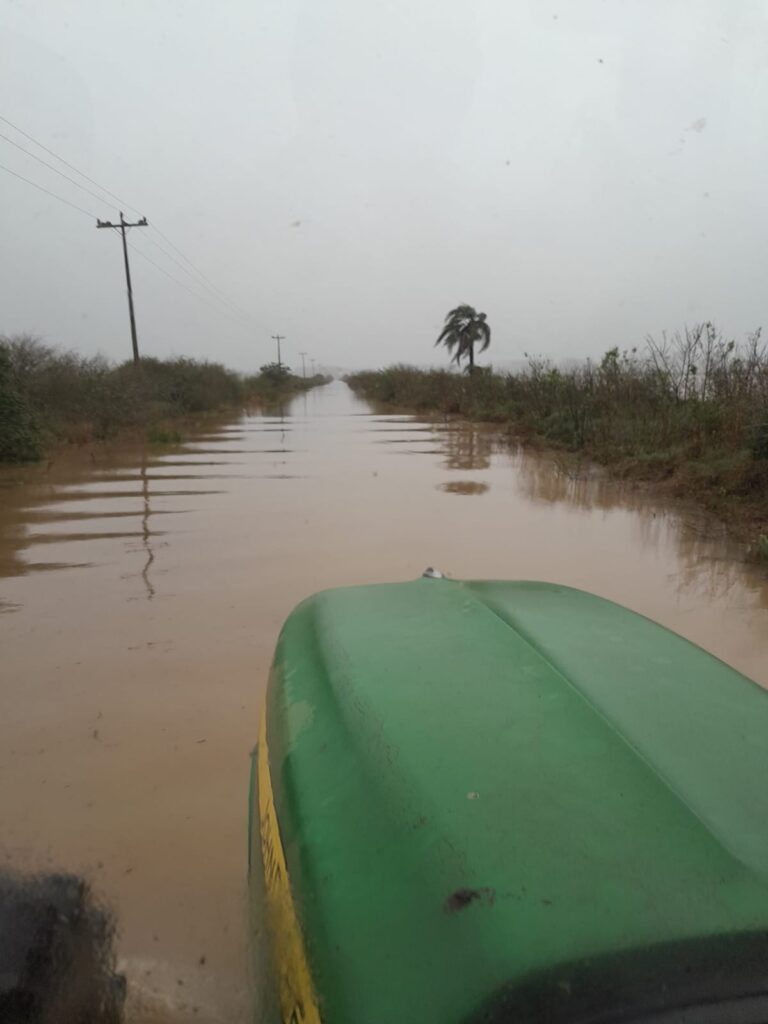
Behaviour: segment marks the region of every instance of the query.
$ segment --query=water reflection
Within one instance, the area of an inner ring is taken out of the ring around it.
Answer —
[[[114,557],[115,545],[123,544],[129,552],[131,543],[140,540],[144,567],[138,572],[148,597],[155,596],[150,574],[155,557],[154,542],[168,531],[150,528],[153,516],[171,517],[190,513],[189,498],[205,499],[225,492],[215,484],[235,480],[239,474],[228,472],[233,463],[225,460],[198,460],[185,457],[186,448],[175,449],[173,457],[143,445],[127,445],[81,452],[66,449],[44,464],[0,468],[0,483],[4,498],[0,511],[0,577],[16,578],[39,572],[90,567]],[[64,557],[56,559],[37,559],[38,548],[58,547]],[[79,551],[86,549],[91,557],[83,560]],[[165,507],[155,508],[156,501],[163,501]]]
[[[438,489],[450,494],[469,495],[479,495],[484,494],[490,489],[489,484],[480,482],[461,480],[459,481],[451,481],[438,485]]]
[[[595,508],[607,510],[617,507],[636,507],[644,503],[632,500],[639,498],[639,493],[630,486],[620,485],[597,467],[585,462],[549,453],[531,453],[519,448],[510,450],[510,459],[515,472],[516,484],[521,493],[531,501],[549,503],[564,502],[576,508],[588,510]]]
[[[664,500],[643,484],[629,484],[610,477],[601,468],[585,462],[551,454],[531,453],[516,448],[509,456],[516,486],[528,500],[549,505],[559,504],[588,513],[594,512],[631,514],[632,529],[642,550],[670,552],[668,577],[680,595],[694,596],[712,601],[739,601],[744,608],[768,608],[768,579],[765,574],[745,560],[745,546],[732,535],[725,525],[713,517],[683,502],[670,499]]]
[[[490,468],[495,436],[487,429],[479,425],[463,424],[450,428],[444,433],[444,448],[446,455],[444,462],[445,467],[454,470],[481,470]]]
[[[141,571],[141,576],[145,586],[148,600],[152,600],[155,595],[155,588],[150,579],[150,571],[155,559],[155,554],[150,539],[152,535],[149,526],[149,519],[151,515],[149,481],[147,470],[147,460],[145,451],[142,459],[140,475],[142,480],[142,543],[147,556]]]

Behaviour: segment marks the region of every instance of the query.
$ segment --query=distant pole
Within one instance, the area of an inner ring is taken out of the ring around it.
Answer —
[[[285,340],[285,336],[284,337],[278,334],[271,336],[273,340],[276,340],[277,344],[277,359],[278,367],[281,367],[281,353],[280,344],[281,340]]]
[[[121,233],[127,289],[133,356],[134,363],[138,364],[140,359],[138,345],[129,262],[127,249],[126,230],[135,227],[149,226],[146,217],[134,223],[126,222],[121,210],[119,225],[97,219],[97,228],[108,228],[119,229]]]
[[[316,374],[315,367],[315,361],[313,358],[309,361],[311,362],[313,376],[317,375]]]
[[[303,378],[307,378],[306,377],[305,358],[307,354],[305,351],[300,353],[302,360],[302,374]]]

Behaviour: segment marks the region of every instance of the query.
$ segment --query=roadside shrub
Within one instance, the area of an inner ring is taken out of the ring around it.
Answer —
[[[741,345],[725,338],[708,322],[657,340],[649,337],[643,351],[609,349],[597,364],[591,360],[561,368],[546,360],[530,356],[525,372],[500,376],[485,368],[467,376],[441,370],[423,371],[400,365],[377,371],[352,374],[346,379],[351,387],[368,398],[403,407],[449,413],[480,420],[512,422],[522,433],[539,436],[554,444],[576,450],[586,450],[607,462],[633,454],[679,449],[693,459],[714,448],[732,451],[750,450],[755,460],[768,459],[768,355],[757,330]]]
[[[166,427],[158,425],[154,425],[147,430],[146,439],[151,444],[161,446],[180,445],[183,441],[183,436],[179,431]]]
[[[204,412],[211,409],[239,403],[243,398],[243,386],[241,377],[218,363],[196,361],[188,358],[179,358],[171,360],[144,358],[138,366],[127,364],[122,368],[124,376],[132,377],[146,399],[168,407],[169,411],[184,414]]]
[[[260,367],[260,376],[264,382],[274,385],[279,385],[284,384],[290,379],[292,375],[289,369],[282,364],[273,362]]]
[[[741,344],[725,338],[707,321],[659,339],[648,338],[643,350],[610,348],[598,362],[587,360],[577,365],[557,366],[545,359],[530,356],[524,372],[502,375],[486,369],[462,375],[441,370],[425,371],[402,365],[349,375],[346,382],[361,395],[400,408],[456,415],[479,421],[504,422],[517,436],[542,440],[555,447],[585,453],[605,463],[615,465],[621,474],[660,479],[675,476],[681,490],[713,502],[729,496],[754,509],[768,508],[768,355],[758,329]]]
[[[31,461],[39,458],[41,453],[41,441],[39,425],[33,415],[27,399],[19,385],[10,356],[4,343],[0,340],[0,461]]]
[[[258,375],[246,377],[243,383],[244,393],[248,400],[269,402],[281,399],[294,393],[304,391],[329,382],[331,378],[316,374],[310,377],[301,377],[294,374],[285,365],[272,362],[262,366]]]
[[[77,441],[108,438],[126,429],[149,429],[149,433],[176,438],[178,432],[160,425],[177,418],[241,406],[253,398],[274,400],[327,382],[328,378],[317,375],[307,379],[294,376],[287,368],[268,363],[259,375],[246,378],[218,363],[181,357],[167,360],[146,357],[136,366],[132,361],[116,365],[102,357],[85,357],[73,352],[52,348],[29,335],[10,338],[0,336],[0,461],[16,461],[39,458],[45,444],[58,440]]]
[[[768,460],[768,420],[764,420],[756,425],[753,430],[750,449],[752,457],[756,460]]]

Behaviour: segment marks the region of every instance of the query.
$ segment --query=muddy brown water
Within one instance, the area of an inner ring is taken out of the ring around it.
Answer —
[[[248,766],[274,641],[285,617],[300,599],[324,587],[415,578],[429,564],[458,577],[528,578],[560,582],[594,591],[659,620],[768,686],[768,585],[764,576],[744,563],[741,550],[708,521],[596,474],[565,472],[552,457],[512,451],[488,428],[438,423],[376,411],[337,381],[276,409],[208,427],[179,447],[160,449],[132,444],[68,451],[39,466],[0,472],[0,822],[0,862],[31,870],[61,868],[82,872],[115,908],[120,924],[120,953],[130,983],[132,1021],[248,1021],[245,881]]]

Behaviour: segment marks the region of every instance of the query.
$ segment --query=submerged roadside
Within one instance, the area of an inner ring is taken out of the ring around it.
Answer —
[[[664,360],[610,350],[599,364],[588,363],[562,370],[543,360],[531,359],[525,372],[504,374],[481,368],[469,374],[400,366],[349,375],[345,381],[360,396],[397,409],[496,424],[512,443],[553,450],[568,460],[588,459],[605,467],[613,476],[649,486],[668,496],[685,499],[718,516],[747,547],[750,558],[768,564],[768,360],[756,334],[745,349],[712,335],[702,373],[698,352],[663,351]],[[707,337],[704,324],[698,340]]]
[[[240,374],[218,363],[181,357],[167,360],[144,358],[138,363],[113,364],[102,357],[87,357],[50,347],[31,337],[0,338],[0,462],[38,461],[49,450],[64,444],[110,440],[119,436],[142,435],[152,443],[178,443],[185,425],[199,422],[201,418],[267,402],[277,402],[327,382],[325,376],[299,377],[277,364],[264,365],[257,375]]]

